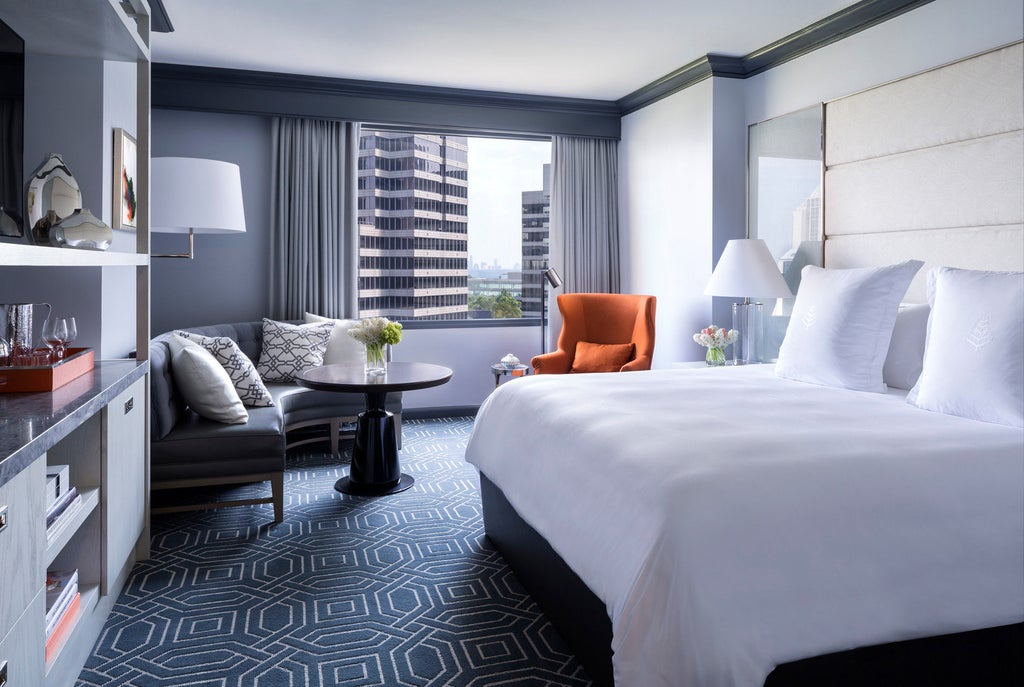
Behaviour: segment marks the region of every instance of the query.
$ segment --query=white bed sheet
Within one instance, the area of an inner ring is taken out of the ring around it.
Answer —
[[[1024,621],[1024,431],[920,410],[904,403],[904,391],[877,394],[834,389],[775,378],[771,365],[594,375],[546,375],[522,378],[499,388],[482,404],[465,456],[500,488],[520,515],[541,534],[607,606],[612,623],[615,678],[617,687],[760,685],[777,664],[855,647]]]

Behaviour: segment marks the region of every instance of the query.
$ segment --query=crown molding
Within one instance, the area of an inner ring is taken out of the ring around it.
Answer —
[[[863,0],[802,29],[742,57],[710,54],[632,92],[616,101],[622,114],[628,114],[712,76],[743,79],[748,78],[931,2],[934,0]]]

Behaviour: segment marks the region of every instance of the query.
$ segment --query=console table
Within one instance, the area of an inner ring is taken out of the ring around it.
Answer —
[[[386,396],[390,392],[416,390],[442,385],[451,378],[453,372],[449,368],[433,364],[392,362],[388,364],[386,376],[369,377],[361,365],[327,365],[306,370],[296,375],[296,384],[316,390],[354,393],[364,393],[366,400],[366,410],[359,414],[349,475],[338,480],[334,487],[340,492],[355,495],[381,495],[397,493],[410,488],[414,482],[413,476],[401,473],[393,414],[385,409]]]

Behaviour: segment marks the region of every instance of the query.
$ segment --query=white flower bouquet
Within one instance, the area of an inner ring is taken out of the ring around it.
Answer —
[[[737,330],[720,328],[712,324],[708,327],[693,335],[694,342],[707,348],[706,361],[709,366],[725,365],[725,356],[724,351],[725,347],[736,342],[739,334]]]
[[[385,346],[398,344],[402,338],[402,325],[382,317],[362,319],[358,325],[348,330],[348,334],[366,346],[367,358],[367,371],[372,374],[384,374],[386,370],[386,363]]]

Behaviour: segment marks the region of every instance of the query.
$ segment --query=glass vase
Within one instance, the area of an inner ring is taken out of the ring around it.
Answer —
[[[724,348],[714,347],[708,347],[706,354],[706,364],[709,366],[725,366],[726,360]]]
[[[386,375],[387,371],[386,344],[366,344],[366,366],[365,368],[367,376],[373,377]]]

